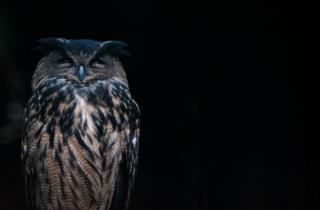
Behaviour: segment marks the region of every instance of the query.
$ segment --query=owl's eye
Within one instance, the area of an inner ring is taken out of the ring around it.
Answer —
[[[67,68],[73,66],[73,60],[69,58],[65,57],[63,57],[59,59],[58,62],[58,66],[61,68]]]
[[[93,59],[90,63],[91,66],[95,68],[100,68],[104,67],[106,63],[105,62],[102,58],[97,58]]]

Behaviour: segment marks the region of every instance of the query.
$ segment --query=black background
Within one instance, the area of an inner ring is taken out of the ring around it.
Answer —
[[[304,69],[304,10],[294,1],[272,4],[264,2],[245,2],[207,3],[199,1],[184,2],[146,1],[97,1],[77,2],[57,1],[51,2],[9,1],[0,5],[0,31],[1,105],[1,128],[10,125],[12,101],[23,107],[30,95],[30,79],[38,58],[32,55],[31,50],[35,45],[36,39],[44,37],[87,38],[99,40],[121,40],[128,43],[132,56],[123,61],[127,72],[132,94],[140,106],[142,112],[141,147],[139,170],[131,210],[189,210],[234,209],[238,210],[283,209],[316,209],[316,197],[319,191],[316,170],[310,169],[311,163],[306,158],[315,159],[315,155],[305,153],[305,140],[309,138],[312,125],[312,80]],[[5,133],[2,128],[1,138],[6,140],[0,144],[0,210],[23,209],[23,188],[20,165],[19,137]],[[311,187],[305,187],[310,178],[312,183]]]

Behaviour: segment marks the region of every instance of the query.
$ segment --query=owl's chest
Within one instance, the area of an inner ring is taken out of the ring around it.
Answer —
[[[75,136],[78,132],[90,139],[98,138],[114,131],[122,128],[125,124],[124,120],[119,116],[127,115],[120,110],[120,102],[117,98],[110,94],[107,97],[98,95],[76,94],[71,98],[73,98],[72,102],[61,102],[58,109],[61,111],[61,115],[57,116],[57,121],[62,130],[63,133],[68,133],[72,132]],[[108,100],[112,102],[108,104],[106,101]]]
[[[86,88],[78,89],[67,87],[60,88],[58,91],[54,91],[46,90],[41,97],[34,97],[35,101],[36,114],[39,120],[46,124],[46,123],[60,127],[61,132],[64,133],[77,129],[83,129],[85,133],[93,136],[98,134],[100,127],[103,125],[111,129],[115,127],[124,120],[119,118],[122,114],[126,115],[126,106],[125,101],[121,101],[121,100],[113,89],[109,87],[105,87],[97,86],[100,88]],[[51,94],[46,94],[47,92],[51,92]],[[32,102],[31,106],[35,105]],[[40,100],[36,99],[40,98]]]
[[[37,138],[39,134],[44,134],[49,137],[50,146],[55,145],[57,139],[62,140],[63,145],[70,141],[77,141],[82,146],[95,144],[97,147],[101,146],[101,137],[106,141],[110,140],[113,132],[122,135],[131,125],[131,119],[137,118],[138,110],[135,103],[131,98],[126,88],[119,85],[102,82],[89,87],[77,89],[70,85],[60,85],[58,83],[54,86],[47,86],[37,91],[30,102],[26,112],[29,113],[26,124],[31,126],[34,118],[39,126],[32,135]]]

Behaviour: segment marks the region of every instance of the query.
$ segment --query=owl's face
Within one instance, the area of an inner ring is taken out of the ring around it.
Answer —
[[[43,82],[52,78],[63,78],[71,82],[81,86],[85,86],[100,80],[116,79],[126,81],[125,73],[121,64],[118,58],[120,56],[128,54],[123,48],[127,45],[118,41],[99,42],[91,40],[70,40],[58,38],[48,38],[39,40],[41,45],[38,49],[47,54],[39,62],[33,77],[32,86],[33,91]]]

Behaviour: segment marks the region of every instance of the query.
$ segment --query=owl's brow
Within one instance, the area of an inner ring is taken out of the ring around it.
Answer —
[[[87,54],[84,50],[80,50],[79,57],[83,57],[87,56]]]
[[[59,49],[54,49],[56,50],[51,53],[58,53],[58,55],[62,56],[60,57],[65,57],[70,58],[70,57],[65,49],[61,48],[57,48]]]

